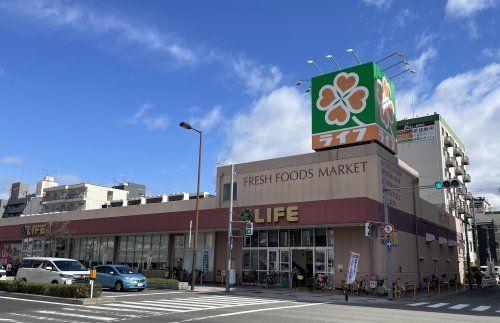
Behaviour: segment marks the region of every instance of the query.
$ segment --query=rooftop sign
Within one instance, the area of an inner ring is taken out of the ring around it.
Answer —
[[[333,147],[365,142],[376,141],[396,154],[396,127],[394,85],[390,80],[375,63],[371,62],[312,78],[312,148],[317,151]]]

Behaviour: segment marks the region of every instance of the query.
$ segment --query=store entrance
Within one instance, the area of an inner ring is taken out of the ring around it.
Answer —
[[[295,266],[299,272],[299,275],[303,276],[303,279],[298,281],[298,286],[306,286],[307,282],[313,277],[313,250],[308,250],[292,249],[292,270]]]

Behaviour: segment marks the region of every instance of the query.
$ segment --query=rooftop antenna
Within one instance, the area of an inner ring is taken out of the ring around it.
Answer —
[[[352,53],[358,62],[358,64],[361,64],[361,62],[359,58],[355,52],[354,49],[350,48],[345,50],[347,51],[345,52],[350,53]]]
[[[325,57],[325,58],[330,59],[332,60],[337,67],[338,70],[342,69],[341,68],[335,59],[332,54],[327,54]]]
[[[26,160],[24,158],[23,160],[22,169],[20,181],[21,183],[23,180],[24,172],[25,164]]]
[[[408,68],[404,70],[399,73],[394,75],[388,78],[391,79],[392,79],[398,76],[407,72],[414,73],[416,73],[415,69],[409,68]]]
[[[382,70],[384,72],[400,64],[407,65],[411,64],[406,60],[402,60],[398,62],[393,64],[390,66]]]
[[[397,51],[380,60],[376,62],[377,64],[382,62],[383,61],[384,61],[396,55],[398,55],[400,57],[404,56],[404,53],[400,52],[401,51]]]
[[[314,61],[315,60],[309,59],[307,62],[307,64],[310,64],[314,66],[318,71],[322,76],[323,74],[323,72],[322,72]]]

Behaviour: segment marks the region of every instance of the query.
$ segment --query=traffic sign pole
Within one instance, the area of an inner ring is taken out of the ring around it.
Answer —
[[[388,162],[382,159],[383,185],[383,201],[384,217],[384,221],[387,225],[389,223],[388,204],[388,196],[387,173],[387,168],[386,163]],[[386,248],[387,262],[387,276],[388,298],[389,300],[393,300],[392,283],[392,261],[391,248],[388,244]]]

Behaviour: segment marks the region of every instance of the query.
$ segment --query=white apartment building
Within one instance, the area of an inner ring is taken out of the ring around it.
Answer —
[[[38,197],[43,197],[45,194],[45,189],[59,186],[59,185],[52,176],[44,176],[44,178],[40,180],[37,181],[37,183],[35,195]]]
[[[427,188],[420,188],[420,194],[421,198],[441,208],[443,214],[449,214],[458,219],[472,216],[472,207],[468,205],[472,202],[472,194],[468,191],[467,184],[472,180],[466,169],[470,162],[463,144],[458,137],[438,113],[432,115],[397,121],[398,143],[398,157],[420,173],[420,186],[431,186]],[[444,181],[457,178],[462,185],[456,189],[435,189],[434,184],[438,181]],[[472,225],[469,225],[467,234],[468,246],[472,263],[477,262],[476,251],[472,229]],[[466,242],[464,229],[461,221],[457,221],[457,226],[461,227],[461,231],[464,236],[464,247]],[[465,254],[461,255],[465,258]]]
[[[103,203],[115,200],[126,200],[128,191],[92,184],[82,183],[81,184],[58,186],[45,189],[45,195],[43,199],[43,213],[52,212],[75,211],[98,209],[102,207]]]

